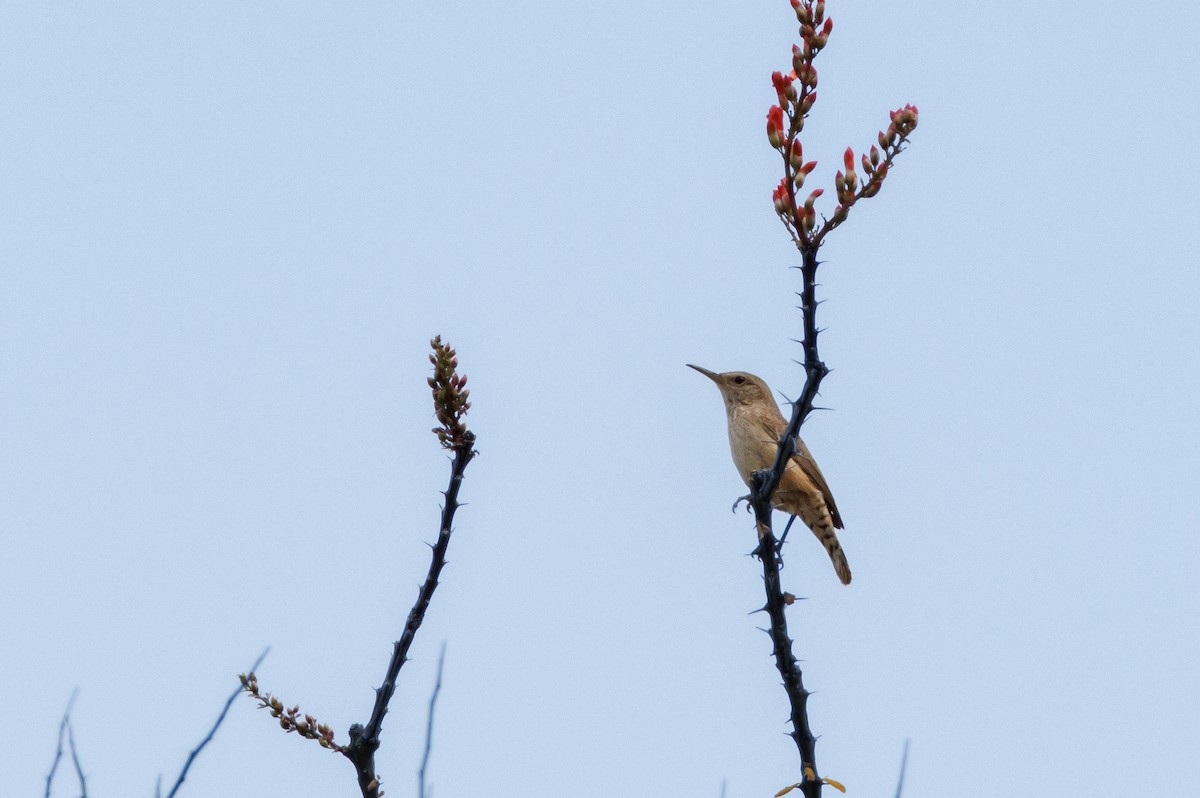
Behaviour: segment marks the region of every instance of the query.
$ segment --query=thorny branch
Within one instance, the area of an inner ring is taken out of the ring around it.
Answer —
[[[341,751],[355,765],[363,798],[377,798],[382,795],[373,755],[379,746],[379,735],[388,704],[395,690],[396,680],[437,586],[440,573],[446,562],[446,554],[452,532],[453,518],[459,506],[458,496],[465,469],[476,453],[474,449],[475,435],[466,428],[463,418],[470,406],[466,375],[457,375],[457,360],[455,351],[438,337],[430,341],[435,353],[429,356],[436,373],[428,380],[433,393],[436,415],[441,425],[433,430],[443,447],[453,452],[450,480],[446,492],[438,538],[434,545],[430,567],[409,615],[400,639],[396,641],[383,684],[376,690],[376,700],[366,726],[355,724],[349,730],[350,742]]]
[[[771,468],[752,475],[751,505],[754,509],[760,543],[755,552],[762,562],[773,652],[790,704],[793,737],[801,756],[803,780],[797,784],[807,798],[819,798],[824,783],[835,783],[819,777],[815,760],[815,739],[807,715],[808,692],[789,637],[785,610],[791,599],[780,584],[781,555],[771,527],[771,499],[795,450],[797,435],[811,411],[821,383],[830,371],[819,356],[817,342],[820,331],[816,324],[816,289],[817,253],[827,234],[847,219],[849,210],[857,201],[877,195],[894,161],[918,123],[918,111],[911,104],[890,113],[890,127],[878,134],[878,144],[860,158],[865,180],[859,181],[852,148],[844,151],[844,171],[838,171],[834,181],[838,203],[832,216],[817,224],[815,203],[824,190],[813,189],[801,205],[796,196],[818,163],[805,160],[799,136],[817,97],[818,74],[813,64],[816,56],[827,44],[834,23],[825,16],[825,0],[790,0],[800,26],[801,45],[793,46],[793,69],[786,75],[776,71],[771,78],[780,104],[772,106],[767,115],[768,141],[782,156],[784,176],[772,194],[775,209],[801,254],[803,338],[805,384],[798,398],[792,404],[792,413]]]
[[[456,351],[437,336],[430,342],[434,352],[429,356],[436,372],[428,381],[433,394],[435,413],[440,425],[433,429],[442,446],[453,453],[449,485],[446,491],[438,538],[433,546],[430,566],[400,637],[393,645],[393,651],[367,723],[352,725],[349,730],[349,744],[335,744],[333,729],[307,714],[301,714],[298,705],[288,708],[274,695],[260,692],[256,675],[252,672],[241,676],[243,688],[259,701],[260,708],[267,708],[285,730],[316,741],[323,747],[342,754],[354,765],[360,790],[364,798],[381,798],[380,779],[375,766],[375,754],[379,747],[382,722],[395,691],[396,681],[437,586],[439,576],[444,566],[455,514],[459,507],[458,496],[465,468],[475,455],[475,435],[467,428],[463,419],[470,407],[467,376],[458,374]]]
[[[269,693],[261,693],[254,672],[242,676],[243,689],[260,701],[260,708],[267,708],[285,730],[316,741],[323,747],[342,754],[354,765],[362,798],[382,798],[381,780],[376,770],[375,754],[379,747],[382,723],[396,688],[396,681],[427,610],[444,566],[455,514],[459,506],[458,497],[465,469],[477,453],[474,449],[475,435],[465,426],[464,417],[471,405],[466,387],[467,376],[458,374],[456,351],[437,336],[431,341],[434,375],[428,381],[433,394],[435,414],[440,425],[433,430],[443,447],[453,453],[449,485],[445,492],[438,538],[432,549],[431,563],[399,639],[395,642],[382,685],[378,688],[370,716],[366,724],[355,724],[350,727],[348,745],[335,744],[333,730],[310,715],[300,713],[298,705],[287,709],[283,702]]]

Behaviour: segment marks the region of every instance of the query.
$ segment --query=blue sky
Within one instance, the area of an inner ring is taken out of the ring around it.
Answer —
[[[429,431],[427,339],[444,334],[470,376],[480,456],[469,468],[449,564],[387,719],[379,764],[389,795],[413,794],[439,643],[448,643],[430,775],[437,795],[689,795],[767,796],[798,777],[783,693],[753,611],[761,602],[751,519],[727,510],[742,488],[729,459],[718,392],[683,363],[756,372],[787,396],[800,392],[796,255],[769,204],[779,167],[763,131],[772,70],[786,68],[796,25],[786,1],[699,4],[645,3],[7,3],[0,7],[0,588],[0,711],[11,731],[0,751],[0,795],[41,794],[62,709],[76,686],[75,728],[92,796],[150,795],[159,772],[172,778],[245,668],[270,644],[260,682],[337,729],[363,720],[426,565],[449,464]],[[911,739],[908,796],[1001,796],[1019,783],[1051,796],[1108,794],[1128,780],[1160,795],[1190,794],[1200,735],[1200,537],[1194,480],[1200,468],[1196,159],[1199,10],[1187,3],[893,4],[828,2],[835,25],[805,143],[827,188],[844,146],[867,147],[893,107],[919,105],[921,125],[880,195],[858,207],[822,252],[822,355],[834,370],[804,434],[838,498],[855,583],[843,589],[811,537],[793,535],[784,585],[807,599],[790,610],[824,771],[861,796],[892,794],[903,742]],[[184,795],[356,795],[349,762],[282,733],[246,700],[193,769]]]

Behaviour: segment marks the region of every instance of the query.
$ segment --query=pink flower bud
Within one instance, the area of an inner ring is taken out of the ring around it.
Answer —
[[[870,152],[870,159],[873,166],[877,166],[880,162],[880,154],[878,149],[873,145]]]

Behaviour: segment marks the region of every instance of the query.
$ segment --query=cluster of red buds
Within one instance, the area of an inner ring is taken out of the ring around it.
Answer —
[[[802,145],[798,138],[803,129],[805,119],[815,103],[818,78],[813,62],[816,55],[826,46],[833,27],[832,20],[825,17],[825,0],[790,0],[800,26],[801,45],[793,45],[792,70],[786,74],[776,71],[770,76],[779,102],[767,113],[767,132],[769,143],[783,156],[785,176],[773,191],[772,200],[776,211],[802,250],[819,246],[825,234],[845,220],[851,207],[858,199],[877,195],[896,155],[901,151],[917,124],[918,114],[915,106],[908,105],[891,113],[891,123],[886,132],[879,132],[879,144],[861,157],[863,180],[857,174],[853,149],[847,148],[844,154],[845,169],[836,173],[835,188],[839,204],[832,215],[818,230],[815,202],[824,192],[820,188],[812,190],[801,204],[798,197],[806,179],[816,166],[816,161],[804,162]]]
[[[447,344],[442,343],[441,337],[437,336],[430,342],[434,352],[428,357],[434,366],[434,376],[427,380],[432,391],[436,416],[440,426],[433,429],[443,447],[455,450],[471,447],[475,437],[467,428],[463,419],[470,407],[469,392],[465,387],[467,380],[466,375],[458,375],[456,371],[458,364],[455,350]]]
[[[255,672],[248,675],[238,674],[244,690],[259,701],[259,708],[267,708],[271,715],[279,720],[281,727],[288,733],[296,733],[305,738],[317,741],[322,747],[335,752],[343,752],[342,747],[334,742],[334,732],[328,725],[318,723],[314,717],[308,714],[300,715],[298,705],[288,708],[277,698],[269,693],[260,693]]]

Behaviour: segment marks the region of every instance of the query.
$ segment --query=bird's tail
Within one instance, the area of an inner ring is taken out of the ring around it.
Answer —
[[[848,561],[838,539],[832,518],[824,503],[817,505],[799,506],[795,508],[801,511],[800,516],[820,542],[827,552],[833,564],[838,577],[842,584],[846,585],[850,584],[852,576]],[[789,507],[788,511],[794,509]]]
[[[832,543],[826,543],[826,548],[834,565],[838,577],[842,584],[846,585],[850,584],[852,577],[848,561],[835,536]]]

